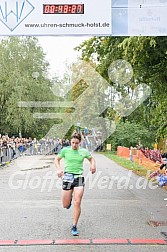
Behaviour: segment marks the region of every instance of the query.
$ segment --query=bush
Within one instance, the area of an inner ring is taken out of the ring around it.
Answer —
[[[129,148],[132,146],[134,147],[138,145],[140,140],[141,143],[143,147],[145,147],[152,148],[154,141],[155,137],[154,134],[140,124],[135,123],[131,123],[127,121],[126,123],[122,122],[117,125],[116,130],[110,137],[108,140],[112,145],[112,149],[115,150],[116,150],[117,146],[124,146]]]

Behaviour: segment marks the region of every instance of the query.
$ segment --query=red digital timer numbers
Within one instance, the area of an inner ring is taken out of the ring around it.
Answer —
[[[43,14],[84,14],[84,4],[44,4],[43,7]]]

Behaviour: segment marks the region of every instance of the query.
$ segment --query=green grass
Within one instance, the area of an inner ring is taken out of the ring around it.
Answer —
[[[138,164],[127,159],[116,155],[116,152],[103,152],[104,155],[118,164],[127,169],[132,171],[138,175],[141,176],[146,176],[148,171],[149,170],[144,167]]]
[[[129,160],[125,158],[118,156],[117,156],[116,152],[100,152],[104,155],[115,162],[116,163],[125,168],[129,170],[130,170],[136,174],[140,176],[144,176],[149,180],[150,180],[149,176],[148,175],[148,171],[152,171],[145,168],[145,167],[134,162],[132,162]],[[154,179],[151,179],[155,184],[156,182],[158,186],[158,182],[156,180],[156,178],[152,178]],[[167,186],[163,186],[163,188],[167,190]]]

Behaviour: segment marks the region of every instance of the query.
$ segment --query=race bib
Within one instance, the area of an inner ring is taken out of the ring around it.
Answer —
[[[66,173],[65,173],[63,178],[63,182],[68,182],[73,183],[74,179],[74,174]]]

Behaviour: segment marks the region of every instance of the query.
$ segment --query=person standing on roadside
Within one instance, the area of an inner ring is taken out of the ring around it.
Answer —
[[[81,134],[79,133],[74,133],[71,137],[71,146],[66,147],[62,149],[60,153],[56,156],[55,161],[55,165],[57,169],[57,173],[59,178],[62,178],[62,201],[63,207],[68,209],[71,207],[72,199],[73,196],[74,201],[73,225],[72,226],[71,232],[73,236],[75,236],[79,235],[78,228],[77,230],[77,225],[81,212],[81,203],[84,191],[84,187],[83,166],[83,162],[85,158],[89,160],[90,164],[90,170],[93,175],[96,171],[96,166],[94,158],[91,155],[88,150],[80,147],[81,138]],[[64,172],[60,165],[60,161],[63,157],[65,161],[64,170]]]

